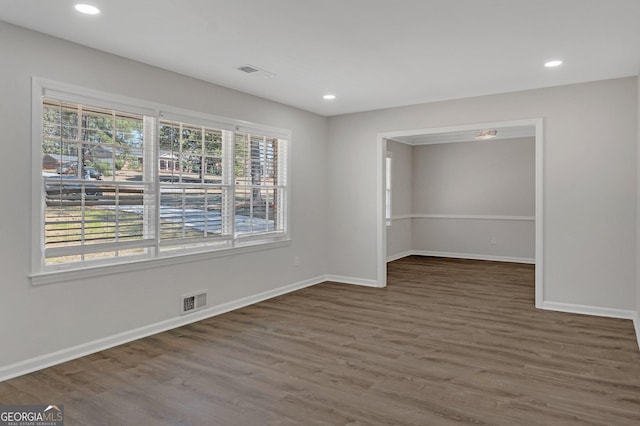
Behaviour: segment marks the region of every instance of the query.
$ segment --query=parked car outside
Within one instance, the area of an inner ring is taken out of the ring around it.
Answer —
[[[56,168],[56,172],[59,174],[72,174],[76,173],[77,169],[77,163],[73,162],[67,162],[62,164]]]
[[[92,167],[84,167],[84,177],[88,174],[91,179],[101,180],[103,175],[102,173],[101,173],[96,169]]]

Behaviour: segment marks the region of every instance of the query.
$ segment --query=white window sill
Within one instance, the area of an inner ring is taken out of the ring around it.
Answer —
[[[184,263],[194,262],[235,255],[273,249],[287,246],[291,244],[291,239],[284,239],[278,241],[214,250],[193,253],[175,254],[168,256],[161,256],[149,259],[138,259],[125,262],[107,265],[93,266],[68,270],[56,271],[50,271],[31,274],[29,277],[33,286],[44,285],[89,278],[148,269],[154,269],[158,267]]]

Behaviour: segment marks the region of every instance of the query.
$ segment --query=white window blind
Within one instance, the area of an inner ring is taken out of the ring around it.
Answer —
[[[236,132],[235,137],[235,234],[239,237],[243,237],[271,232],[284,232],[285,193],[286,185],[286,164],[283,160],[286,156],[286,140],[249,133]]]
[[[229,198],[230,185],[227,170],[230,166],[230,159],[223,141],[229,138],[228,131],[184,123],[160,120],[160,128],[158,169],[160,185],[160,232],[161,246],[173,246],[180,243],[190,243],[196,240],[215,241],[232,235],[227,224],[230,213]]]
[[[153,175],[144,171],[144,138],[153,137],[154,119],[138,114],[44,98],[42,102],[42,175],[44,190],[44,225],[45,264],[56,264],[135,254],[147,254],[147,249],[155,245],[153,231],[147,224],[152,218],[153,200],[143,196],[151,188]],[[135,207],[137,213],[131,214],[127,209]]]
[[[286,238],[287,178],[287,139],[269,129],[261,133],[259,126],[240,129],[232,121],[226,122],[198,114],[151,112],[146,108],[127,107],[125,102],[110,108],[110,102],[44,90],[45,96],[38,98],[41,108],[41,130],[40,147],[43,210],[40,219],[40,271],[55,270],[59,267],[111,264],[138,258],[150,258],[197,250],[212,250],[239,247],[245,242],[253,244]]]

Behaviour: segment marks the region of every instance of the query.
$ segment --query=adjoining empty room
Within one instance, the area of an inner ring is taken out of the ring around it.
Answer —
[[[488,130],[477,129],[387,138],[387,147],[391,160],[391,221],[387,229],[387,260],[392,260],[409,254],[531,263],[535,263],[536,227],[536,170],[535,163],[536,149],[535,126],[493,128]]]
[[[386,229],[382,234],[386,239],[382,263],[413,255],[535,264],[535,305],[540,307],[543,300],[544,278],[543,255],[543,119],[532,119],[508,122],[486,123],[410,131],[387,132],[380,135],[381,147],[385,152],[385,178]]]

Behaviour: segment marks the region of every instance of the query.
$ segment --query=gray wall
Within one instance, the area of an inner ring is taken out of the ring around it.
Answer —
[[[412,244],[412,223],[413,175],[413,148],[409,145],[389,140],[387,143],[387,152],[390,152],[392,156],[392,216],[394,219],[391,226],[387,227],[387,257],[401,256],[409,252],[413,249]]]
[[[520,219],[535,216],[535,138],[520,138],[508,140],[497,140],[417,146],[413,148],[413,214],[417,216],[413,220],[413,249],[427,252],[485,256],[495,258],[535,259],[535,222],[531,220],[498,219],[494,216],[508,216]],[[460,219],[455,216],[478,216],[472,219]],[[419,217],[422,215],[443,215],[437,218]]]
[[[637,96],[638,94],[637,108],[638,112],[637,121],[637,164],[639,168],[637,171],[638,187],[638,191],[637,198],[638,202],[637,207],[637,218],[638,218],[636,235],[637,241],[637,253],[636,264],[637,268],[636,277],[637,286],[636,291],[636,332],[639,345],[640,347],[640,76],[639,74],[638,79]]]
[[[326,118],[139,63],[56,39],[0,22],[0,50],[3,56],[0,78],[2,137],[5,159],[0,170],[0,196],[3,201],[0,246],[1,285],[0,290],[0,371],[8,365],[178,317],[180,294],[207,288],[210,305],[215,306],[323,275],[326,271],[326,155]],[[240,255],[35,287],[28,280],[30,260],[30,207],[31,149],[31,76],[36,76],[198,111],[292,130],[291,153],[291,227],[292,243],[286,247]],[[294,267],[294,256],[300,256],[300,267]]]
[[[0,168],[3,225],[0,229],[0,313],[0,373],[4,367],[92,342],[142,327],[173,320],[178,314],[178,295],[207,288],[211,305],[221,305],[329,274],[377,281],[378,243],[378,150],[376,139],[379,132],[545,117],[545,297],[552,301],[620,309],[640,309],[636,280],[637,124],[638,78],[631,78],[451,101],[334,117],[330,119],[39,34],[0,22],[0,49],[4,58],[0,73],[2,141],[7,159]],[[292,130],[291,195],[291,244],[283,248],[35,287],[29,283],[31,184],[31,76],[36,76],[184,108]],[[407,203],[399,198],[396,212],[401,214]],[[294,267],[293,256],[300,256],[300,267]]]
[[[495,140],[415,146],[413,150],[413,213],[419,214],[499,215],[530,216],[535,215],[535,156],[535,138],[519,138],[506,140]]]
[[[387,228],[387,259],[395,259],[411,253],[526,261],[533,261],[535,256],[535,212],[535,138],[518,138],[488,141],[411,146],[392,141],[387,142],[387,150],[393,154],[393,225]]]
[[[545,301],[623,310],[636,309],[636,204],[637,194],[636,165],[638,80],[636,77],[434,103],[333,117],[329,121],[329,162],[332,172],[328,175],[330,247],[329,268],[334,274],[372,280],[380,280],[376,263],[379,254],[377,190],[378,160],[377,134],[384,132],[441,127],[542,117],[544,121],[544,291]],[[344,206],[349,206],[350,214],[344,215]]]

